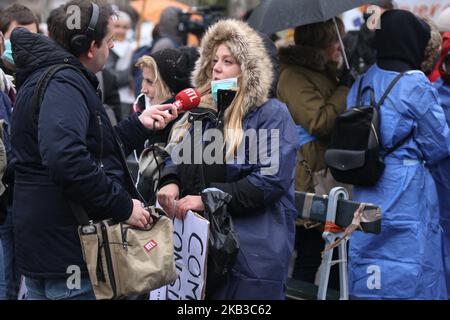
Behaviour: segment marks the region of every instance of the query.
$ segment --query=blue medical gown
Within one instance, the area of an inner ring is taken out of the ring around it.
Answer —
[[[447,288],[450,289],[450,202],[448,198],[450,194],[450,158],[446,158],[433,167],[431,171],[435,180],[439,198],[440,218],[440,222],[444,232],[444,263],[446,278]],[[450,85],[444,85],[442,79],[435,83],[435,88],[437,89],[443,110],[445,114],[447,122],[450,126]],[[448,298],[450,299],[450,290],[448,290],[449,294]]]
[[[435,185],[427,167],[448,156],[450,143],[450,133],[435,90],[421,71],[409,71],[397,83],[381,108],[381,142],[385,149],[391,148],[398,142],[413,132],[412,137],[394,152],[385,158],[386,167],[378,183],[372,187],[354,187],[352,196],[355,201],[373,203],[379,205],[382,211],[382,231],[379,235],[356,232],[351,236],[349,247],[349,288],[351,296],[366,299],[447,299],[442,253],[442,241],[443,233],[439,223],[439,212],[437,195]],[[363,86],[369,85],[374,89],[377,102],[398,73],[384,70],[375,65],[368,70],[363,80]],[[351,89],[347,101],[349,107],[355,105],[360,78]],[[369,104],[369,95],[365,94],[362,101]]]

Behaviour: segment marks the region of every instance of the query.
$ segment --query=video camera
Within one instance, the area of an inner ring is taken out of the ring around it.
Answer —
[[[222,6],[215,5],[213,6],[204,6],[192,7],[192,9],[188,11],[184,11],[179,14],[179,18],[178,31],[183,34],[187,36],[188,33],[192,33],[200,39],[208,27],[216,22],[225,16],[225,12],[226,8]],[[191,19],[193,15],[197,15],[202,17],[202,20],[195,20]]]

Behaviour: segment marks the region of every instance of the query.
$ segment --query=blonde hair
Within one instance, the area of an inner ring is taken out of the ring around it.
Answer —
[[[237,154],[237,151],[242,142],[244,136],[243,129],[243,120],[245,116],[245,109],[243,105],[245,88],[242,88],[244,81],[241,81],[242,75],[238,77],[238,89],[235,97],[228,108],[226,110],[224,116],[224,129],[223,131],[225,139],[226,148],[225,161]],[[174,133],[172,136],[171,141],[179,143],[192,125],[188,122],[188,116],[184,115],[174,127]],[[213,101],[211,93],[211,84],[208,83],[199,88],[199,92],[206,93],[202,98],[201,107],[212,109],[217,111],[216,105]],[[218,47],[222,44],[226,45],[231,52],[230,45],[225,41],[216,45],[213,51],[213,58],[217,51]],[[241,63],[236,56],[233,56],[241,67]]]
[[[146,67],[150,69],[153,73],[155,77],[153,81],[158,97],[162,99],[163,101],[169,99],[173,94],[161,76],[156,62],[153,57],[147,55],[143,55],[138,61],[135,66],[140,68],[142,71]]]

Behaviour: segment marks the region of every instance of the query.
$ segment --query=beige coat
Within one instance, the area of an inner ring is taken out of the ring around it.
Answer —
[[[346,99],[349,88],[339,85],[336,76],[336,64],[327,63],[324,54],[320,51],[311,47],[301,46],[293,46],[280,49],[281,71],[277,90],[278,98],[286,103],[295,122],[304,128],[317,139],[304,145],[299,152],[307,162],[312,171],[318,171],[325,168],[324,154],[329,142],[329,138],[334,126],[335,118],[346,109]],[[296,165],[296,190],[313,192],[314,188],[311,177],[300,163]]]

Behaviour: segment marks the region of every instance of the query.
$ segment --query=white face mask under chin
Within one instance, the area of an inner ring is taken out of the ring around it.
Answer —
[[[219,80],[211,81],[211,90],[212,96],[215,102],[216,104],[217,102],[217,94],[218,90],[237,90],[238,88],[238,80],[236,76],[235,78],[231,78]]]

